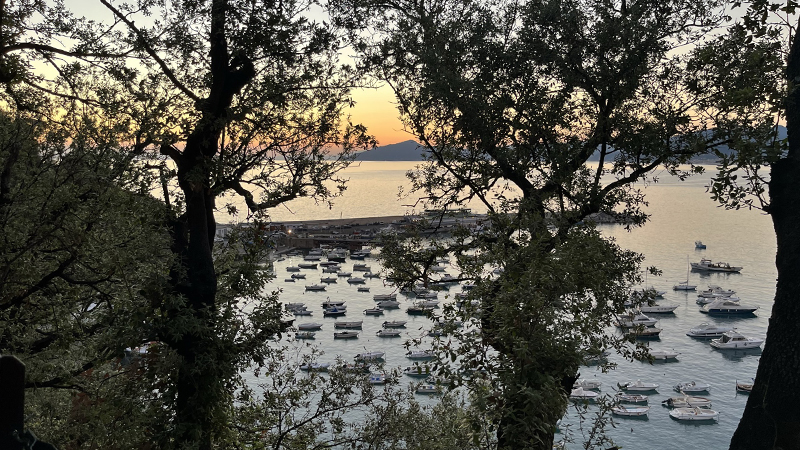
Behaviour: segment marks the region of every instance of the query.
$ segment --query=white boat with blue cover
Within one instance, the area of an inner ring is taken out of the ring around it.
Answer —
[[[719,412],[709,409],[695,407],[693,408],[676,408],[670,411],[669,415],[674,419],[685,421],[710,421],[715,420],[719,417]]]
[[[736,331],[730,331],[723,334],[723,336],[719,338],[711,340],[711,346],[716,348],[725,350],[734,349],[748,349],[760,347],[764,340],[762,339],[747,337]]]

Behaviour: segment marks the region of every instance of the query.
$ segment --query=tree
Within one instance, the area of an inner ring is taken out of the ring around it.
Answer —
[[[230,194],[242,197],[255,222],[262,223],[266,210],[303,195],[327,202],[345,187],[337,173],[347,166],[351,149],[374,144],[362,127],[344,122],[344,110],[350,103],[348,92],[358,74],[337,62],[339,39],[334,28],[306,17],[314,2],[243,2],[236,0],[213,0],[205,2],[142,2],[127,4],[98,1],[115,19],[105,24],[71,16],[63,7],[28,3],[13,12],[7,3],[1,5],[3,24],[0,44],[4,73],[16,73],[34,62],[48,66],[55,75],[27,72],[5,85],[10,98],[18,100],[27,91],[61,100],[60,107],[38,111],[55,123],[66,123],[77,117],[103,131],[103,142],[116,142],[119,151],[114,168],[129,176],[125,187],[146,195],[160,182],[165,221],[171,236],[170,252],[175,261],[168,274],[169,293],[158,290],[145,292],[151,337],[166,346],[163,358],[174,362],[174,374],[163,373],[162,401],[174,412],[172,423],[158,438],[162,447],[206,448],[229,435],[227,420],[239,372],[265,360],[269,339],[282,329],[275,295],[263,293],[265,277],[257,273],[256,264],[265,253],[258,231],[223,249],[215,245],[215,202]],[[74,42],[74,47],[64,48],[58,42]],[[44,17],[40,23],[24,18]],[[37,108],[36,102],[23,106]]]
[[[431,154],[430,162],[409,173],[413,191],[427,208],[438,211],[421,229],[444,230],[452,211],[475,202],[488,211],[486,221],[473,228],[459,228],[444,240],[420,234],[406,238],[387,236],[381,253],[392,277],[406,287],[419,280],[428,287],[437,285],[429,269],[439,257],[453,255],[461,272],[456,278],[476,283],[468,298],[477,305],[455,313],[468,325],[465,332],[449,329],[460,345],[441,340],[444,357],[456,363],[455,373],[485,374],[464,381],[485,392],[485,407],[494,413],[500,448],[551,448],[556,422],[564,413],[568,395],[585,354],[613,346],[633,357],[645,357],[640,351],[605,330],[623,309],[631,285],[639,282],[640,256],[622,249],[596,231],[591,214],[603,212],[637,227],[647,220],[640,208],[645,200],[636,183],[646,181],[654,169],[664,165],[670,173],[686,177],[678,165],[728,139],[707,132],[722,118],[703,115],[704,94],[692,91],[685,71],[689,57],[674,50],[701,39],[722,18],[714,12],[719,3],[687,1],[652,2],[530,1],[526,2],[420,1],[381,2],[375,1],[352,2],[358,14],[342,11],[338,20],[352,28],[366,22],[371,33],[355,33],[356,46],[375,75],[394,89],[404,126]]]
[[[800,71],[800,41],[797,34],[796,2],[780,3],[755,1],[749,3],[743,18],[730,32],[698,51],[698,64],[705,86],[716,85],[708,106],[718,110],[746,108],[754,112],[738,125],[720,131],[741,136],[731,144],[732,154],[722,159],[711,190],[715,199],[730,209],[759,208],[771,216],[777,239],[776,267],[778,274],[774,303],[753,389],[730,445],[730,449],[800,449],[798,394],[777,386],[787,386],[796,380],[800,364],[796,326],[800,311],[797,299],[800,289],[796,280],[800,272],[800,241],[797,228],[799,195],[796,186],[800,170],[800,119],[797,106],[800,98],[797,81]],[[785,119],[786,137],[781,134],[780,125]]]

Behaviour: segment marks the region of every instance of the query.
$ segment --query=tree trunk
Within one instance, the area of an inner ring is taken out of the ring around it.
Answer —
[[[800,74],[800,39],[795,35],[787,66],[787,78],[790,88],[786,106],[787,128],[789,147],[788,155],[771,166],[771,179],[769,185],[770,205],[768,210],[772,218],[777,240],[776,264],[778,275],[775,297],[764,350],[760,359],[753,390],[749,397],[741,420],[729,446],[732,450],[769,449],[800,449],[800,392],[796,388],[800,375],[800,334],[797,327],[800,322],[800,237],[800,190],[797,185],[800,178],[800,87],[795,81]]]

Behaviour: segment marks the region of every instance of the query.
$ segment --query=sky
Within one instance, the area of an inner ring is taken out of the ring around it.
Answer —
[[[387,85],[377,89],[360,89],[352,93],[356,104],[350,113],[353,123],[360,123],[366,126],[369,133],[377,138],[379,147],[414,139],[412,135],[403,130],[402,124],[399,119],[394,94]]]

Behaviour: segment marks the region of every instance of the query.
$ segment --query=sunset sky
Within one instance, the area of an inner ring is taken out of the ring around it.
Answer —
[[[361,89],[353,93],[356,105],[350,112],[353,123],[360,123],[366,126],[369,133],[377,138],[379,147],[413,139],[414,137],[402,129],[402,125],[398,118],[398,114],[393,93],[389,87],[384,87],[377,89]]]

